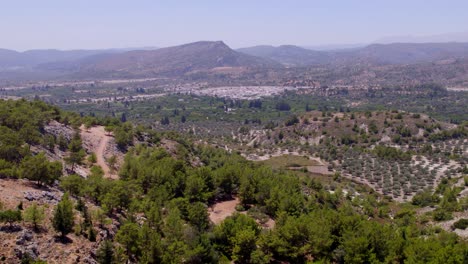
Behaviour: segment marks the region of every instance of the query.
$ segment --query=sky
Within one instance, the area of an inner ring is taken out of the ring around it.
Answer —
[[[164,47],[202,40],[222,40],[231,47],[236,48],[263,44],[276,45],[288,44],[304,46],[314,46],[332,44],[370,43],[378,39],[394,36],[420,36],[459,32],[468,32],[468,0],[268,0],[132,0],[0,0],[0,48],[19,50],[52,48],[61,49],[88,49],[146,47]]]

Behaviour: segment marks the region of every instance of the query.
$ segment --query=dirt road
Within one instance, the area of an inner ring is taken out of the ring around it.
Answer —
[[[103,169],[105,177],[116,179],[117,175],[112,172],[110,168],[106,162],[105,156],[105,152],[110,140],[111,136],[107,134],[103,126],[98,126],[92,127],[87,130],[82,126],[81,129],[81,136],[84,143],[88,146],[89,150],[96,154],[97,161],[96,163]]]

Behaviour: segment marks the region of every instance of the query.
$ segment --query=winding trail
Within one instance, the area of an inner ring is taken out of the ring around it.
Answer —
[[[87,143],[91,151],[95,153],[97,162],[96,163],[103,169],[105,177],[114,179],[118,178],[116,174],[112,173],[110,168],[106,162],[105,155],[105,151],[108,145],[111,136],[107,134],[103,126],[95,126],[87,130],[83,127],[81,127],[81,132],[82,140]]]

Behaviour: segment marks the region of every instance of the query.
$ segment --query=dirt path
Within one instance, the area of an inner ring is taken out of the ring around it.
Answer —
[[[84,143],[86,144],[90,151],[94,152],[96,155],[97,161],[96,163],[103,169],[105,177],[116,179],[117,175],[114,173],[112,173],[110,168],[106,162],[105,156],[105,152],[111,137],[106,132],[103,126],[99,126],[93,127],[87,130],[82,126],[81,129],[81,136]]]

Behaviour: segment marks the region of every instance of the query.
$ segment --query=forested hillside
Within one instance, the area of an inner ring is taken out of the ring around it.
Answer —
[[[201,141],[193,142],[185,136],[172,132],[156,132],[149,127],[139,126],[113,118],[99,118],[68,113],[39,101],[0,101],[0,247],[0,261],[7,263],[151,263],[438,263],[468,263],[468,245],[466,240],[433,224],[420,207],[429,200],[432,206],[443,209],[432,212],[436,218],[449,212],[468,209],[468,201],[456,198],[454,183],[448,180],[441,183],[435,193],[423,194],[411,203],[399,204],[365,186],[354,183],[337,173],[323,179],[311,176],[301,171],[287,170],[249,161],[234,151],[225,150]],[[105,161],[119,177],[111,180],[97,164],[95,153],[89,151],[79,131],[102,126],[112,138],[116,149],[126,155],[120,160],[116,157]],[[235,208],[218,223],[214,223],[211,216],[218,213],[213,208],[227,201],[237,201]],[[356,138],[336,134],[336,138],[342,145],[351,145],[350,141],[365,142],[356,132]],[[313,115],[292,121],[292,126],[307,119],[321,124],[328,115],[313,120]],[[63,134],[49,129],[52,123],[63,131],[73,131]],[[390,151],[375,149],[375,155],[385,157]],[[455,228],[463,229],[467,222],[459,221]],[[338,122],[352,122],[350,118],[338,117]],[[418,118],[401,114],[403,118]],[[432,120],[425,126],[436,125]],[[85,173],[78,176],[78,168]]]

